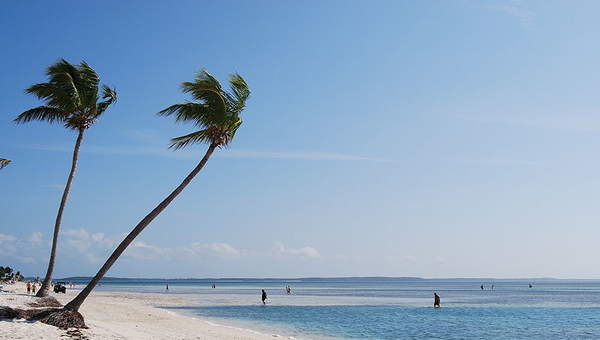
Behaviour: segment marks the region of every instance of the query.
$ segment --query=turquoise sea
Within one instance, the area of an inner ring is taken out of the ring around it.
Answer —
[[[535,280],[424,279],[408,278],[346,278],[328,279],[315,278],[311,279],[230,279],[184,280],[105,280],[99,289],[184,295],[190,301],[189,306],[159,306],[177,312],[198,316],[216,323],[296,338],[395,339],[600,339],[600,281],[539,279]],[[437,292],[442,298],[442,309],[433,309],[433,292]],[[265,289],[270,296],[265,307],[260,301],[260,289]],[[286,295],[285,285],[291,285],[292,295]],[[164,290],[168,282],[169,292]],[[483,283],[485,290],[479,289]],[[217,288],[211,288],[213,282]]]

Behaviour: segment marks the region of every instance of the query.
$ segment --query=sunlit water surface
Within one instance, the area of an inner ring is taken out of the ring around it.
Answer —
[[[251,329],[262,332],[300,338],[428,339],[461,339],[468,338],[491,339],[600,339],[600,281],[540,280],[532,282],[533,287],[529,288],[529,282],[501,280],[490,282],[470,280],[427,280],[415,279],[357,278],[351,279],[253,280],[197,280],[175,281],[153,280],[117,280],[104,283],[99,289],[184,295],[191,302],[186,307],[160,306],[171,310],[208,319],[221,324]],[[442,309],[432,309],[434,290],[442,297]],[[265,307],[260,301],[260,289],[265,289],[270,296]],[[292,288],[292,295],[286,295],[284,288],[288,283]],[[480,289],[481,284],[485,284],[485,290]],[[169,292],[164,290],[168,282]],[[213,282],[217,288],[210,288]]]

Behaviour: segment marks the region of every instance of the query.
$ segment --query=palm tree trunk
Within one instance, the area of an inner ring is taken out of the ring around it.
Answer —
[[[55,222],[53,238],[49,262],[46,274],[41,287],[36,295],[38,297],[43,297],[47,296],[51,281],[55,263],[56,253],[59,233],[62,220],[62,215],[70,192],[71,184],[75,176],[77,166],[78,156],[84,130],[80,128],[73,153],[71,169],[65,186]]]
[[[200,162],[174,191],[170,194],[156,207],[138,223],[134,229],[130,232],[114,251],[98,272],[83,290],[71,301],[64,307],[65,310],[78,311],[82,304],[97,284],[104,276],[120,256],[139,234],[175,199],[192,180],[202,169],[218,145],[213,143],[209,147],[206,153]]]

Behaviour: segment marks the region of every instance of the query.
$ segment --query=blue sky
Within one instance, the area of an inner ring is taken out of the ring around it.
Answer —
[[[2,54],[0,156],[14,160],[0,175],[4,193],[0,213],[0,261],[31,275],[43,275],[53,222],[68,169],[75,135],[60,126],[37,123],[16,126],[11,119],[40,102],[22,90],[45,79],[44,68],[62,57],[74,63],[85,60],[99,72],[103,82],[118,89],[119,100],[85,136],[77,175],[63,221],[56,275],[92,275],[130,229],[183,179],[205,152],[205,145],[175,152],[167,150],[169,138],[190,132],[194,128],[154,114],[163,108],[190,99],[180,92],[179,83],[192,79],[196,71],[204,67],[224,82],[229,73],[240,72],[254,91],[244,114],[245,121],[229,150],[220,150],[188,188],[145,232],[110,272],[111,276],[166,277],[246,276],[324,276],[371,275],[445,277],[559,277],[600,278],[598,259],[600,179],[600,115],[600,87],[598,2],[465,0],[461,1],[180,1],[173,3],[138,1],[89,3],[26,1],[5,5],[0,13]]]

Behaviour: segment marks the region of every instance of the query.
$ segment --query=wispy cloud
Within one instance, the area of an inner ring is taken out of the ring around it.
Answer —
[[[56,184],[43,184],[45,185],[40,185],[41,188],[52,189],[57,189],[55,190],[64,189],[64,185]]]
[[[318,250],[310,246],[307,246],[299,248],[292,248],[286,247],[283,243],[279,242],[275,242],[274,246],[277,252],[284,254],[301,256],[309,258],[317,258],[321,256]]]
[[[127,257],[140,260],[154,260],[159,258],[167,260],[178,260],[195,258],[214,257],[226,259],[235,259],[240,257],[243,251],[227,243],[221,242],[207,243],[195,242],[185,245],[174,247],[164,247],[146,242],[142,240],[136,240],[130,246],[123,255]],[[68,229],[63,232],[64,238],[64,248],[66,252],[73,256],[82,256],[90,262],[95,263],[100,262],[117,244],[125,236],[117,234],[108,236],[103,233],[96,233],[90,232],[83,228],[78,229]]]
[[[317,160],[340,161],[365,161],[386,162],[390,160],[362,156],[336,153],[302,152],[257,151],[247,150],[223,150],[215,154],[215,157],[230,158],[276,159],[287,160]],[[107,146],[87,145],[81,148],[81,153],[90,153],[116,155],[122,155],[155,156],[182,159],[199,159],[199,151],[187,150],[172,151],[165,148],[155,147],[115,146]],[[37,150],[59,152],[72,152],[72,148],[65,146],[53,146],[33,145],[25,148]]]
[[[385,162],[389,160],[354,155],[331,153],[314,153],[310,152],[306,153],[282,152],[253,151],[234,150],[228,151],[219,154],[220,157],[237,158],[257,158],[280,159],[317,160],[329,160],[352,161],[368,161]]]
[[[542,113],[544,114],[502,112],[494,115],[486,114],[456,115],[455,117],[462,120],[486,124],[492,124],[532,128],[557,130],[579,132],[600,132],[600,118],[597,113],[579,113],[575,112],[561,113]]]
[[[527,29],[532,28],[535,24],[535,13],[532,11],[523,7],[520,1],[513,0],[511,1],[501,1],[493,5],[489,6],[490,9],[506,14],[518,20],[518,21],[522,27]]]

